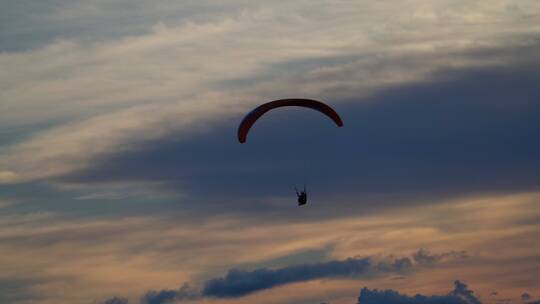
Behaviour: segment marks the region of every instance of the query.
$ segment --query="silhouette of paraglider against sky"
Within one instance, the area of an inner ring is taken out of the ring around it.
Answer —
[[[328,117],[339,127],[343,127],[343,121],[337,112],[332,108],[323,102],[311,99],[291,98],[286,99],[281,99],[268,102],[257,107],[248,113],[239,124],[237,133],[238,141],[243,145],[246,141],[250,130],[257,120],[266,113],[274,109],[284,107],[300,107],[312,109],[320,112]],[[307,193],[305,179],[304,177],[304,185],[302,191],[298,191],[296,187],[295,188],[296,194],[298,198],[298,207],[307,204]]]

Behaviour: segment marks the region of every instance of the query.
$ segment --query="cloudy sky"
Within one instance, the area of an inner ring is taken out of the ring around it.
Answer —
[[[235,303],[466,304],[540,303],[540,84],[540,2],[536,0],[266,1],[0,0],[0,299],[0,303],[77,304]],[[286,97],[321,99],[339,112],[346,126],[338,128],[317,112],[304,109],[280,109],[266,115],[252,128],[247,144],[238,144],[235,131],[244,114],[263,102]],[[297,207],[294,187],[306,182],[309,194],[309,205]]]

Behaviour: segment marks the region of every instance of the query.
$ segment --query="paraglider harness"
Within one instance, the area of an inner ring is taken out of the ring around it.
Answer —
[[[295,186],[295,190],[298,197],[298,206],[305,205],[307,202],[307,193],[305,187],[305,185],[303,191],[299,192],[298,191],[298,190]]]

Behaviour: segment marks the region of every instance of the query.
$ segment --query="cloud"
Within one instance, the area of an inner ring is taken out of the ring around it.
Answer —
[[[530,304],[540,304],[540,300],[534,301],[533,299],[534,297],[528,293],[526,292],[524,292],[520,297],[523,303]]]
[[[129,302],[127,298],[119,297],[112,297],[102,302],[101,304],[129,304]]]
[[[318,279],[342,277],[352,277],[374,275],[383,272],[400,272],[409,269],[412,265],[408,258],[403,258],[397,259],[389,263],[380,262],[380,263],[375,262],[370,258],[349,258],[342,261],[333,261],[321,263],[288,266],[283,268],[275,269],[270,269],[262,268],[251,271],[246,271],[235,269],[229,270],[225,277],[212,279],[206,282],[202,291],[203,296],[224,298],[233,297],[240,297],[260,290],[272,288],[281,285]]]
[[[300,259],[278,259],[304,251],[332,247],[328,253],[309,258],[308,262],[334,260],[342,263],[348,256],[375,257],[393,252],[397,255],[380,265],[379,276],[335,277],[296,284],[279,285],[275,290],[267,289],[262,294],[252,293],[237,301],[249,301],[252,297],[285,296],[282,292],[301,288],[307,292],[320,285],[319,295],[328,295],[338,289],[342,292],[360,280],[379,281],[409,289],[410,280],[387,281],[398,276],[414,275],[416,287],[419,283],[439,290],[442,278],[455,277],[465,271],[474,277],[491,278],[484,281],[485,290],[504,290],[509,287],[533,290],[537,281],[534,272],[528,271],[538,259],[538,244],[534,242],[538,234],[538,225],[526,220],[539,214],[538,194],[524,195],[459,199],[436,205],[401,209],[398,218],[393,210],[368,217],[350,213],[348,218],[329,218],[313,221],[303,219],[296,221],[285,221],[278,215],[260,217],[224,216],[206,218],[177,215],[171,212],[170,217],[148,215],[143,218],[128,218],[72,219],[60,217],[44,218],[43,212],[36,215],[0,217],[0,252],[3,257],[2,271],[8,281],[14,277],[45,278],[60,276],[54,283],[32,285],[31,289],[45,302],[45,296],[56,303],[70,303],[68,299],[84,297],[88,299],[101,299],[112,294],[119,294],[136,300],[147,290],[179,290],[171,287],[180,282],[187,282],[201,290],[208,278],[224,279],[227,273],[221,269],[265,269],[276,270],[299,264]],[[414,255],[446,256],[436,264],[420,263],[414,259]],[[457,256],[456,264],[449,258],[462,247],[475,254],[464,260]],[[409,264],[402,257],[408,257],[414,268],[401,272],[383,272]],[[416,248],[428,248],[432,249],[420,254]],[[501,243],[508,244],[508,248],[501,252]],[[502,270],[507,274],[503,277],[497,276]]]
[[[248,271],[236,269],[229,270],[225,276],[210,279],[205,282],[201,290],[192,287],[186,283],[179,289],[150,290],[141,299],[142,304],[159,304],[185,300],[193,300],[205,297],[210,298],[234,298],[243,297],[259,291],[289,284],[324,279],[372,277],[387,273],[406,273],[412,270],[415,266],[409,257],[396,258],[389,256],[378,260],[373,257],[359,258],[350,258],[343,260],[336,260],[324,262],[291,265],[275,269],[263,268]],[[466,295],[467,291],[466,286],[456,285],[458,295]],[[436,256],[448,256],[452,253],[441,253]],[[435,261],[429,264],[432,266],[439,261]]]
[[[3,27],[13,29],[9,31],[0,31],[0,40],[5,42],[0,47],[0,51],[5,52],[27,51],[42,47],[56,40],[76,40],[88,43],[97,41],[117,39],[126,36],[134,36],[148,34],[153,26],[160,23],[170,25],[177,25],[187,21],[195,22],[210,21],[227,14],[234,14],[243,9],[252,8],[251,3],[240,1],[232,1],[228,3],[208,3],[204,1],[178,3],[174,2],[163,2],[158,6],[150,5],[144,1],[138,1],[115,0],[105,3],[94,0],[85,1],[53,0],[49,0],[29,5],[25,1],[14,3],[4,11],[0,13]],[[40,11],[40,14],[32,14],[33,10]]]
[[[454,290],[449,294],[451,295],[463,298],[467,302],[465,303],[476,304],[481,304],[479,300],[474,296],[474,292],[468,289],[467,285],[463,283],[458,280],[456,280],[454,284],[455,286]]]
[[[3,183],[9,183],[17,180],[17,174],[13,172],[9,171],[0,171],[0,184]]]
[[[39,299],[40,295],[35,292],[31,287],[35,284],[43,283],[44,279],[32,278],[18,278],[15,276],[10,276],[0,275],[0,303],[4,303],[33,302]]]
[[[493,51],[503,47],[531,45],[536,42],[529,36],[536,33],[535,11],[539,9],[537,1],[525,1],[510,8],[503,2],[494,4],[466,6],[445,1],[429,3],[418,1],[396,4],[383,4],[366,1],[359,5],[308,4],[313,8],[306,12],[304,2],[259,5],[240,1],[217,5],[210,2],[177,4],[167,3],[157,8],[140,1],[117,0],[112,2],[51,0],[38,4],[16,4],[2,11],[3,28],[14,28],[0,33],[2,41],[10,41],[13,49],[30,37],[35,37],[27,51],[0,53],[0,68],[8,73],[0,75],[3,101],[1,111],[11,113],[2,117],[0,128],[22,130],[8,140],[10,147],[2,150],[0,182],[15,182],[48,179],[93,166],[96,160],[144,146],[148,140],[166,140],[184,135],[196,136],[199,127],[183,120],[196,117],[210,123],[226,116],[230,118],[258,103],[278,95],[301,95],[321,98],[342,103],[356,103],[374,91],[409,83],[429,81],[436,70],[508,64],[510,54]],[[34,15],[32,8],[43,13]]]
[[[413,297],[400,294],[396,291],[392,290],[388,290],[380,291],[376,289],[371,290],[367,288],[363,288],[358,299],[358,304],[382,304],[380,303],[389,304],[481,304],[481,302],[474,296],[472,291],[467,288],[467,285],[458,280],[454,282],[455,287],[454,290],[447,295],[443,296],[431,296],[417,295]]]
[[[147,292],[141,299],[141,304],[162,304],[177,301],[198,299],[200,296],[200,292],[192,288],[186,283],[177,290],[171,290],[151,291]]]
[[[225,276],[207,280],[201,291],[191,288],[187,283],[177,290],[166,289],[159,291],[148,291],[140,301],[145,304],[160,304],[172,301],[191,300],[202,297],[219,298],[234,298],[246,296],[255,292],[288,284],[320,279],[369,277],[379,275],[383,273],[402,273],[411,270],[413,265],[409,257],[383,259],[376,261],[370,257],[365,258],[354,258],[307,264],[292,265],[275,269],[263,268],[247,271],[236,269],[229,270]]]
[[[16,205],[16,201],[14,200],[7,200],[0,198],[0,209],[9,207],[15,205]]]
[[[391,205],[421,202],[424,197],[451,197],[490,192],[511,192],[534,191],[539,183],[537,172],[540,168],[540,147],[535,136],[540,125],[534,114],[540,112],[540,105],[531,101],[531,96],[540,96],[537,84],[540,79],[536,62],[501,67],[440,70],[431,82],[421,82],[394,87],[368,97],[362,102],[354,100],[334,104],[346,122],[345,127],[338,130],[314,113],[296,111],[273,113],[252,130],[251,142],[242,146],[236,142],[233,134],[241,115],[236,119],[230,117],[203,134],[176,140],[181,136],[170,135],[133,146],[133,149],[94,159],[93,166],[64,176],[61,181],[80,183],[100,183],[124,181],[160,181],[166,187],[219,206],[237,204],[240,210],[249,210],[254,207],[253,198],[263,199],[287,196],[290,188],[307,174],[312,184],[317,185],[318,196],[328,198],[343,195],[342,204],[346,204],[348,197],[352,197],[350,208],[366,208],[357,201],[367,201],[371,194],[390,197]],[[303,168],[302,162],[310,164],[308,171]]]
[[[413,256],[414,261],[421,264],[431,264],[436,263],[441,261],[454,260],[459,260],[469,257],[465,251],[454,251],[446,252],[438,254],[431,254],[428,250],[421,248],[416,252]]]

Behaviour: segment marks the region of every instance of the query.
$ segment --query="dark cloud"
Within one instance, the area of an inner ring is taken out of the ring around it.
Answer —
[[[102,302],[101,304],[128,304],[129,302],[127,298],[117,297],[112,297],[114,298],[110,298]]]
[[[521,299],[524,303],[529,304],[540,304],[540,300],[535,301],[531,301],[533,298],[533,296],[526,292],[521,295]]]
[[[474,292],[473,291],[468,289],[467,285],[458,280],[454,282],[455,286],[454,290],[449,294],[455,296],[460,297],[466,300],[466,303],[475,304],[481,304],[481,302],[474,296]]]
[[[224,277],[214,278],[205,282],[201,292],[192,288],[186,283],[179,290],[148,291],[141,299],[141,304],[160,304],[183,300],[192,300],[201,297],[228,298],[241,297],[258,291],[292,283],[301,282],[318,279],[342,277],[365,277],[377,275],[383,273],[396,273],[405,272],[410,269],[413,265],[410,259],[406,257],[394,259],[390,258],[377,262],[369,258],[349,258],[345,260],[295,265],[275,269],[263,268],[247,271],[232,268]]]
[[[343,197],[341,204],[349,203],[347,213],[356,206],[374,205],[418,203],[433,197],[452,197],[476,193],[525,191],[538,189],[540,182],[540,122],[537,118],[540,112],[539,62],[520,64],[457,70],[442,70],[432,75],[429,81],[393,87],[361,100],[328,100],[343,117],[346,127],[338,129],[317,112],[298,109],[279,110],[261,119],[252,130],[247,144],[239,145],[235,138],[236,127],[241,118],[225,120],[212,125],[209,132],[178,141],[173,133],[167,138],[141,144],[138,150],[122,152],[97,161],[92,167],[64,177],[62,181],[75,182],[156,181],[180,192],[189,194],[189,201],[197,202],[196,207],[209,206],[246,211],[272,208],[266,202],[269,197],[290,197],[292,186],[302,183],[306,174],[312,197],[321,201]],[[326,215],[336,209],[328,207]]]
[[[413,256],[414,261],[420,264],[429,264],[436,263],[441,261],[450,260],[458,260],[463,259],[468,257],[466,251],[454,251],[446,252],[438,254],[434,254],[425,249],[419,249]]]
[[[192,289],[187,283],[176,290],[171,290],[151,291],[147,292],[141,299],[141,304],[162,304],[185,300],[190,300],[197,299],[200,295],[199,291]]]
[[[382,304],[380,303],[389,304],[480,304],[481,302],[474,296],[473,292],[469,290],[465,284],[459,281],[455,281],[455,289],[447,295],[441,296],[432,296],[416,295],[412,297],[400,294],[396,291],[392,290],[388,290],[380,291],[376,289],[371,290],[366,288],[363,288],[358,299],[358,304]]]
[[[367,276],[377,274],[381,272],[398,272],[403,271],[412,266],[411,261],[407,258],[402,258],[389,262],[375,262],[370,258],[349,258],[342,261],[333,261],[321,263],[308,264],[289,266],[277,269],[271,269],[263,268],[250,271],[246,271],[235,269],[229,271],[225,277],[212,279],[206,282],[202,292],[203,296],[224,298],[233,297],[240,297],[260,290],[267,289],[286,284],[326,278],[341,277]]]
[[[352,278],[377,276],[383,274],[401,274],[397,279],[405,279],[403,275],[414,269],[415,263],[408,257],[397,258],[390,256],[376,261],[373,257],[355,258],[349,258],[345,260],[336,260],[324,262],[300,264],[271,269],[267,268],[258,268],[250,271],[235,269],[229,270],[225,276],[210,279],[205,282],[201,290],[192,287],[186,283],[180,289],[166,289],[158,291],[148,291],[141,299],[141,304],[161,304],[184,300],[194,300],[202,297],[219,298],[233,298],[245,296],[255,292],[287,284],[320,279],[347,277]],[[474,301],[474,296],[463,283],[455,281],[456,289],[450,294],[454,297],[466,299],[468,304],[479,304]],[[427,255],[428,251],[421,249],[412,256]],[[429,255],[439,257],[452,255],[448,253],[434,254]],[[443,259],[436,259],[429,264],[433,265],[443,261]]]

